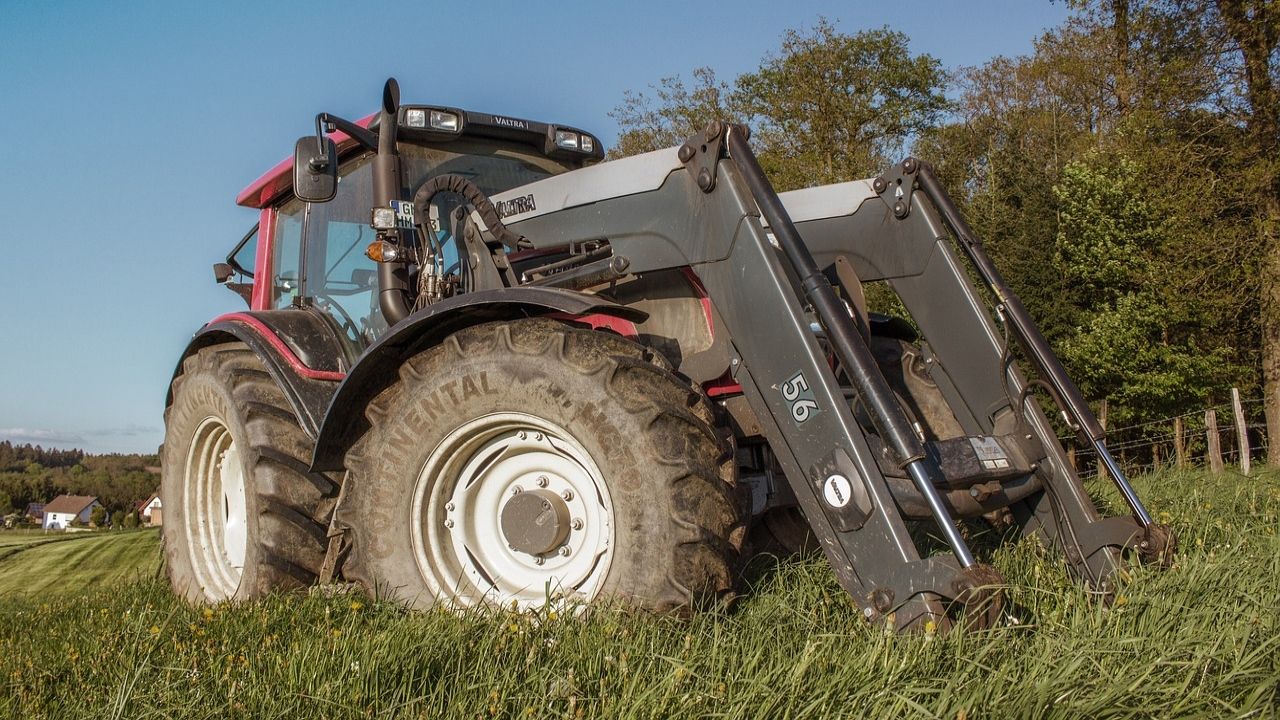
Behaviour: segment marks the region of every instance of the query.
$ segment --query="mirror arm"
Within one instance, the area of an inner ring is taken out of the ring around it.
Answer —
[[[319,153],[323,155],[323,146],[320,141],[326,130],[330,132],[338,130],[346,134],[368,150],[376,151],[378,148],[376,135],[368,130],[340,117],[325,113],[321,113],[316,116],[316,131]]]

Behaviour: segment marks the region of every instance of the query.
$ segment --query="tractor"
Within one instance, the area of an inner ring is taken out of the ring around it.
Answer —
[[[1073,574],[1105,596],[1126,561],[1167,562],[1176,541],[1149,513],[1107,450],[1104,431],[1017,296],[1009,288],[927,163],[909,158],[876,177],[777,194],[759,165],[746,126],[715,120],[680,146],[607,162],[599,138],[576,127],[434,105],[401,104],[397,83],[388,80],[378,112],[355,122],[322,112],[289,157],[245,189],[236,202],[259,211],[257,223],[214,271],[248,306],[205,323],[185,348],[169,386],[162,448],[165,566],[175,592],[193,602],[237,601],[338,580],[412,608],[614,603],[639,610],[682,613],[730,601],[751,548],[819,548],[866,621],[904,628],[999,623],[1004,578],[975,557],[960,523],[988,522],[1008,541],[1032,535],[1060,556]],[[1055,427],[1066,427],[1094,451],[1130,510],[1123,516],[1101,516],[1067,457]],[[868,310],[868,282],[897,297],[900,317]]]

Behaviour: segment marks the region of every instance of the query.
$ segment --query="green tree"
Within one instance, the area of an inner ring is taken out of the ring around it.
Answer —
[[[1151,415],[1166,417],[1194,410],[1231,376],[1230,348],[1200,345],[1198,341],[1200,315],[1196,306],[1167,297],[1160,278],[1177,270],[1175,262],[1169,262],[1165,221],[1144,198],[1139,180],[1143,173],[1136,163],[1122,157],[1112,163],[1093,155],[1093,163],[1075,162],[1064,168],[1061,183],[1053,188],[1059,203],[1061,219],[1056,244],[1055,266],[1074,290],[1083,323],[1059,343],[1063,359],[1074,369],[1074,378],[1088,396],[1108,399],[1114,424],[1131,424]]]
[[[123,527],[125,515],[124,511],[118,510],[111,514],[111,525],[113,529],[119,529]]]
[[[106,508],[101,505],[97,505],[91,510],[90,517],[90,522],[93,526],[102,528],[108,516]]]
[[[762,164],[780,191],[859,178],[876,174],[903,153],[907,141],[938,122],[948,105],[942,91],[945,78],[940,61],[928,55],[912,55],[907,36],[887,28],[843,34],[823,17],[812,29],[784,31],[780,52],[767,57],[758,70],[738,77],[731,106],[741,111],[752,126]]]
[[[731,86],[717,79],[711,68],[695,69],[691,88],[677,76],[663,78],[650,94],[627,91],[623,102],[610,114],[621,126],[619,142],[611,156],[618,157],[676,145],[715,119],[740,120],[752,127],[754,144],[763,166],[779,191],[869,176],[891,161],[911,137],[938,121],[947,105],[942,89],[945,78],[939,60],[927,55],[912,55],[906,35],[885,29],[843,34],[824,18],[807,30],[786,30],[778,52],[765,58],[758,70],[740,75]]]
[[[138,527],[139,523],[138,515],[136,511],[131,511],[126,513],[123,520],[123,527],[131,529]]]
[[[1236,71],[1227,77],[1239,88],[1229,109],[1244,122],[1248,171],[1240,176],[1255,202],[1253,217],[1262,261],[1257,285],[1261,315],[1261,361],[1265,392],[1264,403],[1269,439],[1269,464],[1280,467],[1280,52],[1280,4],[1274,0],[1217,0],[1216,4],[1232,55],[1238,61],[1230,65]]]
[[[649,87],[655,97],[629,90],[624,92],[624,101],[608,114],[618,122],[621,130],[617,144],[610,152],[610,157],[623,157],[678,145],[701,129],[712,120],[729,117],[732,113],[727,104],[729,89],[726,84],[718,80],[712,68],[703,67],[693,70],[693,85],[690,89],[678,75],[661,79],[658,85]]]

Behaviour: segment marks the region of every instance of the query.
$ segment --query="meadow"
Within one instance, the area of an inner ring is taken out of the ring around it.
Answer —
[[[157,543],[154,532],[107,534],[35,546],[0,560],[0,715],[11,717],[363,717],[734,718],[863,717],[1275,717],[1280,703],[1280,472],[1255,470],[1254,476],[1162,473],[1134,480],[1151,508],[1178,531],[1182,547],[1168,571],[1137,568],[1127,576],[1112,607],[1104,606],[1068,578],[1053,557],[1030,540],[996,550],[988,557],[1009,579],[1012,605],[1004,626],[984,632],[898,636],[864,625],[820,558],[759,562],[743,597],[733,608],[684,620],[603,610],[580,617],[483,612],[411,614],[351,591],[285,595],[239,606],[193,607],[176,600],[156,573]],[[44,584],[15,578],[64,570],[78,578]],[[1098,485],[1099,501],[1115,509],[1117,500]]]

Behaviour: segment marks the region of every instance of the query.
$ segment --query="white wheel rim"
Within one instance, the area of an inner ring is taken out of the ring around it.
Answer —
[[[187,458],[183,500],[184,520],[190,541],[188,545],[195,577],[211,600],[233,597],[239,587],[243,575],[248,539],[245,475],[238,448],[228,428],[218,417],[207,417],[198,426]]]
[[[490,602],[525,609],[540,607],[552,600],[589,601],[599,593],[611,561],[614,536],[611,499],[600,471],[584,448],[563,427],[527,413],[498,413],[480,417],[452,431],[433,451],[418,477],[413,498],[413,544],[418,568],[437,598],[459,608]],[[502,509],[519,492],[538,489],[553,492],[568,510],[571,523],[567,537],[556,549],[536,555],[516,550],[505,538],[501,525]]]

